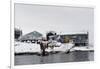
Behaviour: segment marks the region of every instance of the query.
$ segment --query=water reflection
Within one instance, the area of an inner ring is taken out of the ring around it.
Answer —
[[[49,56],[45,56],[31,55],[16,55],[15,58],[15,65],[26,65],[35,64],[39,64],[52,63],[57,63],[68,62],[72,62],[85,61],[93,61],[94,59],[93,55],[94,57],[94,52],[72,52],[68,54],[63,53],[51,54],[47,55]]]

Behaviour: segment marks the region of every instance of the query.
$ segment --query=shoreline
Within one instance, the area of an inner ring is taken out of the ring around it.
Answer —
[[[16,55],[39,55],[40,57],[41,53],[37,52],[22,52],[20,53],[14,53],[16,57]],[[62,52],[63,53],[68,54],[74,52],[94,52],[94,50],[87,50],[89,51],[85,50],[86,51],[79,50],[76,50],[72,51],[68,52],[70,53]],[[54,54],[61,53],[61,51],[57,51],[49,52],[46,51],[46,54],[50,55],[48,54]]]

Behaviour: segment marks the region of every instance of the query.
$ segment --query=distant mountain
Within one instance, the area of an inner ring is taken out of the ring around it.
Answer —
[[[42,34],[36,31],[32,31],[34,32],[31,32],[19,38],[19,40],[28,40],[29,39],[31,40],[34,39],[32,40],[37,39],[41,39],[42,38]]]

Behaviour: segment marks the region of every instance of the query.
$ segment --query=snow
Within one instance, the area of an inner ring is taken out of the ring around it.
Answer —
[[[19,42],[15,42],[15,53],[19,53],[30,52],[34,52],[32,53],[36,52],[40,53],[41,52],[40,45],[35,43],[31,43]],[[72,48],[74,46],[74,44],[70,43],[63,43],[65,44],[60,44],[60,46],[58,47],[54,47],[53,49],[49,47],[45,50],[49,52],[54,51],[58,51],[65,52],[70,49],[71,47],[72,49],[70,50],[72,51],[79,50],[84,51],[93,50],[93,47],[86,46],[84,47],[76,47]]]
[[[80,51],[89,51],[94,50],[94,48],[90,46],[86,46],[84,47],[75,47],[72,49],[70,50],[73,51],[77,50]]]
[[[29,52],[40,52],[41,50],[40,49],[40,45],[39,44],[31,43],[19,42],[15,42],[15,53]],[[49,47],[49,48],[45,50],[49,52],[52,51],[65,51],[69,49],[73,46],[73,44],[65,43],[67,44],[62,44],[58,43],[57,45],[62,45],[58,47],[54,47],[53,49]]]
[[[72,44],[67,43],[65,44],[61,44],[61,46],[59,47],[54,47],[52,50],[50,47],[47,49],[45,50],[49,52],[52,51],[60,51],[64,52],[69,49],[74,45]]]
[[[18,42],[14,44],[18,44],[19,45],[15,46],[15,53],[30,52],[40,52],[40,48],[39,44],[35,44],[34,42],[34,44],[30,43],[26,43]]]

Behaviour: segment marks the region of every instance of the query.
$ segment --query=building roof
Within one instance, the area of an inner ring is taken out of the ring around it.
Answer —
[[[88,32],[68,32],[66,33],[62,32],[58,34],[61,35],[82,35],[80,34],[84,35],[82,34],[88,34]]]

